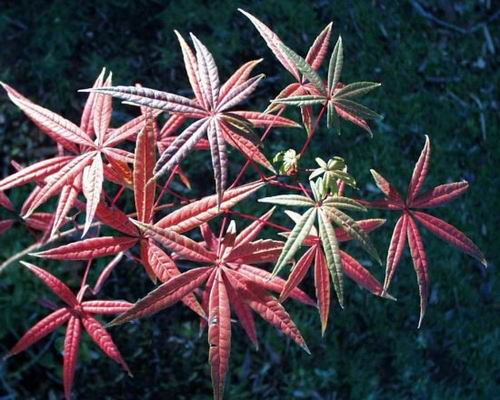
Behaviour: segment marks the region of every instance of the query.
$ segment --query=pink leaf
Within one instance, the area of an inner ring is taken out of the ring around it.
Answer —
[[[91,238],[75,242],[38,253],[34,255],[44,258],[60,260],[90,260],[94,258],[103,257],[116,254],[126,250],[133,246],[137,242],[138,238],[122,237],[100,237],[96,238]]]
[[[422,238],[415,222],[412,217],[407,217],[407,226],[408,240],[414,267],[416,273],[420,296],[420,316],[418,326],[419,329],[424,317],[428,300],[429,290],[429,283],[428,262]]]
[[[68,323],[64,345],[64,356],[63,375],[65,398],[68,400],[71,398],[71,393],[79,350],[79,346],[81,335],[81,326],[80,321],[76,316],[71,316]]]
[[[406,244],[407,230],[407,222],[408,218],[407,214],[403,214],[399,219],[396,224],[393,232],[387,256],[385,277],[384,284],[384,290],[388,289],[392,281],[395,272],[398,266],[403,252]]]
[[[430,231],[443,240],[454,246],[461,251],[472,256],[484,265],[487,264],[484,256],[480,249],[463,233],[456,228],[442,220],[429,214],[417,211],[413,211],[412,213],[417,220]]]
[[[43,283],[49,287],[49,289],[67,304],[72,307],[77,305],[78,301],[72,292],[66,285],[53,275],[46,271],[32,264],[22,261],[21,263],[37,276]]]
[[[231,344],[231,320],[229,300],[225,285],[222,277],[220,271],[215,278],[210,294],[209,301],[208,330],[209,356],[209,360],[211,367],[212,382],[214,391],[214,396],[215,400],[222,399],[224,390],[225,377],[228,370],[229,359]]]
[[[152,218],[152,214],[154,203],[156,186],[154,181],[148,182],[153,176],[153,171],[156,158],[156,140],[154,132],[152,116],[150,114],[150,119],[138,135],[136,144],[134,168],[134,196],[137,213],[137,219],[142,222],[150,222]]]
[[[452,183],[440,185],[425,193],[415,198],[412,202],[411,207],[416,208],[430,208],[439,206],[447,203],[455,199],[463,194],[469,188],[468,182],[464,181],[460,182]]]
[[[82,185],[83,193],[86,198],[86,217],[82,237],[87,233],[94,218],[100,200],[104,176],[102,159],[100,154],[96,154],[90,166],[86,167],[83,174]]]
[[[430,155],[430,139],[426,134],[426,141],[419,158],[415,166],[409,186],[408,191],[408,204],[412,204],[414,199],[418,194],[424,182],[428,172],[429,167]]]
[[[52,313],[38,322],[25,333],[8,353],[9,356],[15,355],[23,351],[64,324],[71,317],[70,311],[66,308],[62,308]]]
[[[188,294],[201,285],[205,281],[212,270],[210,267],[192,269],[177,276],[164,283],[149,293],[143,298],[138,301],[128,310],[113,320],[110,325],[114,325],[124,323],[139,318],[151,315],[162,310],[172,305],[183,298]]]
[[[130,371],[127,365],[123,359],[117,347],[113,341],[111,336],[104,328],[99,321],[92,317],[88,315],[84,315],[81,320],[85,329],[91,337],[92,339],[106,355],[118,363],[130,374]]]

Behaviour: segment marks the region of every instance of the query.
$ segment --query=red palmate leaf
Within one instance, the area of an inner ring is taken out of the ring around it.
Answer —
[[[116,254],[126,250],[133,246],[137,242],[138,238],[122,237],[109,237],[90,238],[54,248],[41,252],[33,254],[38,257],[60,260],[90,260],[94,258],[103,257]]]
[[[219,208],[217,205],[217,195],[208,196],[187,205],[169,214],[156,223],[156,226],[163,228],[168,228],[180,233],[186,232],[191,230],[210,220],[221,213],[221,210],[229,209],[263,186],[264,183],[257,181],[225,191]]]
[[[408,190],[408,197],[405,201],[388,181],[379,174],[372,170],[372,174],[378,186],[386,196],[385,199],[372,202],[363,202],[363,204],[374,208],[382,208],[390,210],[399,210],[403,214],[396,224],[391,241],[388,253],[386,267],[386,275],[384,283],[384,292],[389,287],[398,265],[408,237],[408,241],[419,286],[420,296],[420,317],[418,326],[420,327],[425,313],[429,288],[429,281],[428,264],[423,242],[415,220],[419,221],[422,225],[437,236],[478,260],[486,267],[486,260],[479,248],[464,234],[456,228],[438,218],[415,209],[439,206],[453,200],[465,192],[468,187],[468,183],[464,181],[450,184],[440,185],[423,194],[419,194],[429,170],[430,158],[430,140],[427,135],[425,144],[414,169]]]
[[[486,265],[486,261],[480,249],[464,234],[456,228],[442,220],[429,214],[417,211],[413,211],[412,214],[416,219],[419,222],[430,231],[445,241],[451,244],[463,252],[468,254],[475,258],[484,265]]]
[[[100,200],[104,175],[102,159],[100,155],[96,155],[93,159],[91,165],[85,168],[83,172],[82,184],[83,192],[86,198],[86,218],[82,236],[85,236],[94,218],[95,213]]]
[[[449,202],[462,195],[468,189],[469,185],[465,180],[461,182],[451,183],[437,186],[429,191],[425,193],[420,195],[413,201],[412,206],[414,208],[428,208],[440,206]]]
[[[8,355],[11,356],[15,355],[25,350],[33,344],[54,331],[68,321],[71,315],[70,311],[65,308],[61,308],[39,321],[25,333],[12,349],[9,351]]]
[[[322,332],[323,336],[327,327],[329,317],[330,305],[330,284],[329,271],[324,253],[318,245],[316,249],[314,269],[314,282],[321,324]]]
[[[36,266],[23,262],[23,264],[39,278],[59,297],[67,304],[63,307],[58,309],[37,323],[25,333],[7,355],[11,356],[23,351],[67,322],[63,356],[63,376],[65,399],[70,399],[77,361],[82,330],[82,326],[106,355],[122,365],[125,370],[129,372],[126,364],[109,334],[99,322],[90,315],[95,314],[113,314],[126,311],[132,304],[120,300],[110,301],[90,301],[80,302],[84,292],[84,287],[77,298],[68,287],[53,275]]]
[[[220,269],[215,277],[210,293],[209,302],[208,327],[209,359],[211,367],[211,371],[214,394],[216,400],[222,399],[224,390],[225,377],[228,370],[229,357],[231,344],[231,327],[229,298],[227,292]]]
[[[211,271],[209,267],[195,268],[176,276],[164,283],[134,304],[130,309],[113,320],[109,325],[114,325],[121,324],[139,318],[151,315],[162,310],[170,306],[183,298],[206,280]]]
[[[137,138],[134,166],[134,196],[137,212],[137,219],[141,222],[151,222],[155,194],[155,181],[149,182],[152,177],[156,158],[155,148],[156,146],[156,139],[153,124],[152,116],[149,112],[149,119],[145,127],[142,129]]]
[[[420,295],[420,316],[418,324],[418,328],[420,328],[426,309],[429,291],[429,278],[427,258],[422,238],[414,220],[410,217],[408,220],[407,226],[408,242],[410,249],[414,267],[417,277]]]
[[[430,159],[430,139],[426,134],[426,141],[419,158],[415,165],[410,183],[408,189],[408,203],[411,204],[423,185],[428,172]]]
[[[241,130],[232,128],[226,123],[226,133],[222,127],[223,121],[232,119],[231,113],[226,111],[248,98],[256,88],[263,76],[248,77],[256,62],[247,63],[235,73],[223,87],[223,96],[218,96],[221,89],[217,68],[212,55],[204,45],[191,33],[191,37],[196,51],[196,57],[180,34],[176,31],[181,47],[189,80],[195,95],[193,100],[173,94],[140,87],[128,87],[122,86],[94,88],[87,91],[115,96],[129,103],[140,106],[144,106],[183,115],[188,118],[197,119],[174,139],[161,155],[154,169],[154,178],[158,178],[162,175],[171,171],[193,150],[201,138],[207,134],[209,141],[212,158],[217,195],[220,203],[224,190],[225,178],[227,174],[227,166],[225,144],[225,137],[228,129],[233,133],[229,142],[243,148],[244,155],[252,159],[253,152],[248,154],[250,145],[246,143],[241,144],[242,140],[236,140],[234,135],[243,135]],[[174,128],[180,127],[180,122],[171,123]],[[251,125],[250,121],[241,116],[242,121]],[[265,163],[261,154],[259,163]],[[280,122],[289,124],[289,121],[280,120]],[[261,123],[267,118],[261,117]]]
[[[27,183],[38,181],[43,181],[44,178],[51,175],[59,170],[75,158],[72,156],[61,156],[59,157],[55,157],[51,159],[41,161],[24,168],[0,181],[0,189],[1,191],[9,189],[13,187],[23,185]]]
[[[63,376],[65,399],[69,400],[71,397],[71,393],[79,350],[79,344],[81,336],[81,324],[80,319],[74,316],[71,316],[68,323],[64,344]]]
[[[384,290],[388,289],[392,281],[394,274],[399,263],[404,249],[406,245],[407,231],[407,224],[408,218],[407,214],[403,214],[399,219],[396,224],[394,228],[393,233],[389,247],[387,256],[386,269],[384,284]]]
[[[52,292],[65,302],[68,306],[72,307],[76,306],[78,302],[76,298],[69,288],[62,282],[53,275],[46,271],[32,264],[22,261],[21,263],[40,279],[45,284],[50,288]]]
[[[149,243],[148,248],[148,258],[149,264],[157,277],[163,282],[166,282],[170,279],[181,274],[174,261],[161,249],[153,243]],[[182,298],[182,302],[196,313],[202,317],[205,317],[205,312],[194,295],[191,293]]]

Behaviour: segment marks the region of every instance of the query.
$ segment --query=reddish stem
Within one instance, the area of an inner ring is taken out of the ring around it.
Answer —
[[[304,154],[310,144],[313,137],[319,125],[319,123],[324,114],[326,110],[327,105],[325,104],[322,108],[319,115],[311,132],[303,146],[299,154],[301,157]]]

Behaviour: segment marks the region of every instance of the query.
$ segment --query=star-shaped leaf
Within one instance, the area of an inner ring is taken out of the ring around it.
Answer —
[[[376,184],[386,197],[382,200],[362,203],[370,207],[401,211],[402,213],[395,226],[388,251],[386,266],[386,274],[384,284],[384,290],[388,289],[391,283],[402,256],[407,240],[409,245],[418,282],[420,294],[420,316],[418,326],[420,327],[426,310],[429,287],[428,261],[424,246],[423,240],[419,231],[417,222],[443,240],[475,258],[486,266],[486,261],[480,249],[463,233],[456,228],[442,220],[430,214],[417,210],[436,207],[448,203],[463,194],[468,188],[468,183],[465,181],[440,185],[424,193],[420,193],[429,169],[431,145],[429,137],[426,135],[426,141],[419,158],[414,168],[411,180],[408,189],[408,195],[405,201],[401,195],[391,184],[376,171],[371,171]]]

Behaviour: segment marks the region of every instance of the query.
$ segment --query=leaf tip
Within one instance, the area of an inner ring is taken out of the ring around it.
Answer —
[[[380,297],[397,302],[397,298],[396,298],[387,292],[385,288],[384,288],[381,294],[380,293]]]
[[[305,342],[304,340],[303,345],[302,343],[300,347],[309,355],[311,355],[311,353],[306,343]]]

